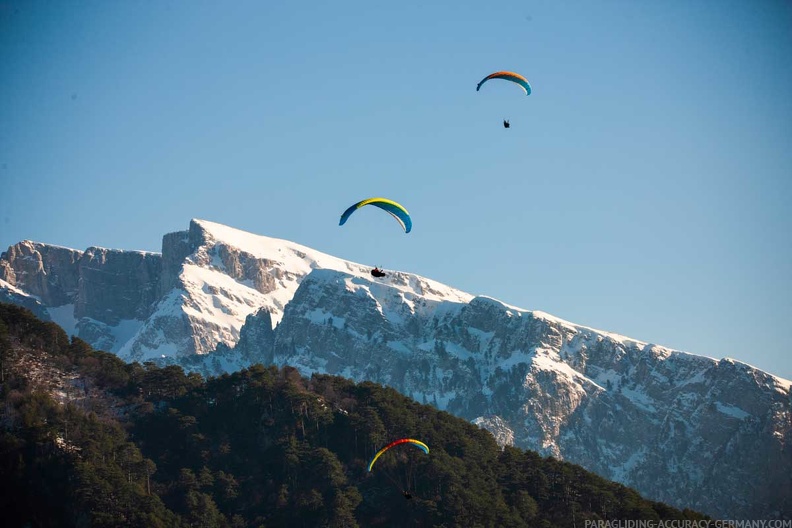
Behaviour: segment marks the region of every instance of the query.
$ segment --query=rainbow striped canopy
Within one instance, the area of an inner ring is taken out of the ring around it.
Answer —
[[[422,450],[427,454],[429,454],[429,449],[427,445],[422,442],[418,440],[408,438],[404,438],[395,441],[389,444],[376,453],[371,461],[368,466],[368,471],[371,472],[373,466],[376,461],[380,456],[393,447],[397,446],[397,445],[409,443],[414,445]]]

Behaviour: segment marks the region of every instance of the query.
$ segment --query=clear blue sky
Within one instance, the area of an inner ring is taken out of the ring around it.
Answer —
[[[602,1],[264,2],[126,1],[0,2],[0,248],[28,239],[83,249],[91,245],[159,251],[163,233],[185,229],[194,216],[297,242],[349,260],[417,273],[459,288],[605,330],[699,354],[735,358],[792,379],[792,2],[754,0]],[[382,211],[362,210],[340,229],[338,216],[351,202],[384,195],[403,203],[413,215],[414,229],[408,236]],[[491,81],[477,93],[474,87],[484,75],[503,68],[525,74],[535,91],[528,97],[507,81]]]

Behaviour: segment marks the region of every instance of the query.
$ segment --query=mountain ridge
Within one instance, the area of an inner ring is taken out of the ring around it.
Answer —
[[[650,497],[679,505],[694,493],[699,501],[683,505],[724,516],[768,514],[792,515],[782,507],[784,492],[792,496],[792,456],[790,382],[735,360],[707,358],[576,324],[537,310],[523,310],[487,296],[476,296],[416,275],[396,271],[380,281],[369,276],[370,267],[336,258],[295,243],[248,233],[208,221],[192,220],[188,230],[164,235],[162,254],[123,256],[98,250],[77,255],[66,248],[42,250],[38,257],[30,245],[5,252],[0,260],[0,278],[20,291],[42,292],[37,302],[63,327],[72,326],[83,339],[132,360],[177,364],[210,376],[238,370],[256,363],[296,366],[305,376],[316,372],[384,383],[411,397],[488,427],[503,441],[578,463],[604,476],[636,487]],[[157,292],[158,299],[144,310],[135,299],[112,297],[132,285],[146,292]],[[90,315],[68,322],[68,303],[54,310],[44,301],[67,300]],[[732,491],[753,487],[762,490],[761,499],[733,499]],[[108,282],[98,281],[93,265],[102,265]],[[68,264],[76,260],[77,288]],[[738,456],[739,462],[730,465],[726,458]],[[159,261],[157,273],[146,267]],[[756,468],[767,467],[766,479]]]
[[[257,365],[232,374],[206,380],[177,368],[125,363],[113,354],[96,351],[79,339],[70,340],[56,324],[41,321],[24,309],[0,303],[0,424],[1,501],[6,526],[132,525],[137,526],[449,526],[516,527],[529,526],[573,526],[585,521],[606,519],[707,520],[703,515],[641,498],[634,490],[598,477],[577,466],[514,448],[500,449],[490,435],[466,421],[418,403],[387,387],[324,375],[301,377],[294,368]],[[385,442],[405,436],[424,440],[431,451],[424,454],[398,448],[383,455],[372,472],[368,463]]]

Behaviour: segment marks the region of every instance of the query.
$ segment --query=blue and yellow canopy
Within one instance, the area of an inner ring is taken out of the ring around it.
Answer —
[[[410,232],[412,225],[411,217],[408,212],[403,206],[396,202],[385,198],[377,197],[363,200],[351,206],[342,214],[339,225],[343,225],[352,214],[358,209],[367,205],[372,205],[384,210],[393,216],[400,224],[406,233]]]

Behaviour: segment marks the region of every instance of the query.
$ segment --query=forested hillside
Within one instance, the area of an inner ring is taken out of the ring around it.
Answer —
[[[699,514],[644,500],[633,490],[605,480],[573,465],[509,447],[502,451],[489,433],[449,414],[417,403],[383,386],[328,376],[301,377],[295,369],[255,366],[244,371],[206,380],[195,374],[187,375],[178,367],[159,368],[152,364],[124,363],[114,355],[94,350],[80,339],[69,339],[59,326],[39,320],[22,308],[0,303],[0,513],[4,526],[181,526],[202,527],[435,526],[456,527],[581,526],[585,519],[703,519]],[[374,454],[387,443],[403,437],[419,439],[430,448],[428,455],[406,444],[385,453],[369,473],[366,468]]]

